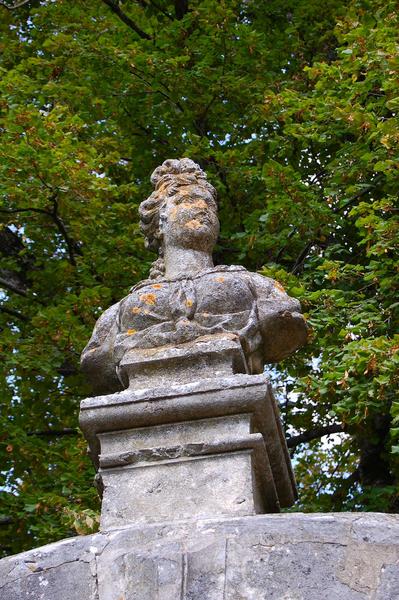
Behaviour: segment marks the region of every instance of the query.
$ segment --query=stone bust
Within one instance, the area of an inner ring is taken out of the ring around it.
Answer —
[[[213,266],[212,252],[219,233],[219,223],[217,213],[216,192],[199,166],[187,157],[180,160],[167,160],[153,172],[151,180],[156,190],[140,206],[140,225],[146,239],[147,247],[158,252],[159,258],[153,263],[149,279],[136,284],[127,296],[104,312],[97,322],[92,336],[82,355],[81,364],[97,394],[109,394],[126,388],[128,384],[119,367],[127,353],[140,349],[180,346],[206,337],[224,334],[237,339],[241,345],[248,374],[261,373],[265,363],[279,362],[306,342],[307,328],[298,301],[288,296],[278,282],[247,270],[240,266]]]

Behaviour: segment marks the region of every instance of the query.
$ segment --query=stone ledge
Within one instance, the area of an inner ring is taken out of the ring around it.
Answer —
[[[399,516],[373,513],[309,514],[292,513],[280,515],[263,515],[134,526],[88,536],[68,539],[23,553],[0,561],[0,600],[264,600],[399,600]]]

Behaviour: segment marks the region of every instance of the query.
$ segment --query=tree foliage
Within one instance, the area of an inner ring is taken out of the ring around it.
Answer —
[[[317,0],[272,0],[264,4],[250,0],[73,0],[17,1],[0,2],[0,187],[2,227],[0,231],[0,316],[2,332],[1,432],[0,545],[4,554],[97,528],[98,500],[91,482],[94,472],[85,454],[85,443],[76,428],[79,401],[89,393],[79,370],[79,356],[100,313],[146,275],[152,256],[146,252],[138,228],[138,204],[150,192],[149,173],[166,158],[188,156],[201,164],[218,191],[222,229],[216,255],[217,263],[239,263],[277,279],[302,303],[312,331],[308,346],[272,371],[300,487],[299,510],[369,510],[398,511],[399,402],[395,396],[398,380],[398,148],[398,6],[390,0],[325,0],[322,13]]]

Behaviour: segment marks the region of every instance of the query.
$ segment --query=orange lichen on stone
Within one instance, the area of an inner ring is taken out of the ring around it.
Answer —
[[[178,205],[183,207],[186,209],[191,209],[196,208],[206,210],[208,210],[208,206],[206,202],[202,199],[198,199],[194,201],[190,200],[182,202]]]
[[[166,181],[160,184],[157,191],[159,196],[167,195],[168,185],[170,185],[170,184],[169,180]]]
[[[177,219],[176,218],[178,213],[178,206],[173,206],[170,211],[169,216],[169,217],[172,221]]]
[[[132,313],[135,314],[139,314],[141,312],[141,308],[139,307],[133,307],[131,310]]]
[[[274,284],[275,288],[279,289],[280,291],[285,292],[285,289],[279,282],[275,281]]]
[[[141,295],[140,296],[140,301],[146,304],[151,305],[155,305],[156,303],[156,295],[152,293],[146,293]]]
[[[127,331],[127,335],[132,335],[136,333],[138,331],[134,329],[128,329]]]
[[[223,282],[225,281],[225,277],[221,276],[217,277],[216,276],[216,281],[219,282]]]
[[[186,223],[186,227],[190,229],[199,229],[201,226],[201,222],[197,219],[193,219]]]
[[[162,284],[158,284],[160,283],[156,284],[153,284],[152,287],[154,289],[160,289],[162,288]]]

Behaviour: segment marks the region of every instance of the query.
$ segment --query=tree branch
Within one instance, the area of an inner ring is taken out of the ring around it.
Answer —
[[[2,270],[0,272],[0,285],[9,290],[21,296],[26,297],[27,293],[26,287],[25,287],[24,283],[11,272]]]
[[[188,0],[175,0],[174,4],[176,17],[180,21],[188,11]]]
[[[0,209],[0,213],[13,214],[28,212],[34,212],[45,215],[53,220],[62,236],[67,246],[69,255],[70,263],[74,266],[76,266],[76,261],[75,254],[79,252],[74,241],[70,238],[63,221],[59,216],[58,211],[57,192],[53,192],[50,200],[53,204],[53,208],[51,211],[39,208],[31,207],[12,209]],[[49,186],[45,185],[50,189]]]
[[[65,377],[78,374],[79,370],[76,365],[71,362],[67,357],[57,369],[57,372],[61,375]]]
[[[58,194],[54,193],[51,199],[53,203],[53,212],[49,213],[52,217],[67,245],[70,259],[70,263],[74,266],[76,266],[75,251],[77,251],[76,245],[70,237],[67,231],[64,223],[58,214],[58,206],[57,195]]]
[[[296,274],[296,273],[300,268],[305,260],[309,252],[315,243],[315,242],[311,241],[306,244],[306,245],[300,254],[299,254],[291,271],[292,274]]]
[[[350,475],[344,479],[342,479],[339,487],[333,494],[331,498],[331,502],[332,510],[336,510],[338,511],[342,510],[342,502],[347,498],[348,493],[352,486],[360,481],[360,477],[359,468],[356,468],[354,472]]]
[[[311,429],[301,434],[287,439],[287,446],[290,448],[294,448],[300,444],[309,442],[315,439],[320,438],[325,435],[329,435],[335,433],[340,433],[345,431],[342,424],[334,424],[326,426]]]
[[[357,200],[365,195],[371,191],[381,180],[385,176],[381,173],[376,176],[374,180],[367,186],[355,194],[345,203],[340,207],[333,210],[334,213],[338,213],[354,204]]]
[[[18,256],[21,251],[25,249],[25,246],[18,235],[14,232],[7,226],[4,226],[0,231],[0,252],[8,256]]]
[[[5,2],[2,0],[0,0],[0,5],[5,7],[6,9],[10,10],[14,10],[27,4],[32,0],[23,0],[20,2],[13,5],[9,5]]]
[[[144,9],[149,7],[150,6],[154,7],[157,10],[161,12],[165,16],[171,20],[174,21],[174,19],[172,15],[168,13],[168,12],[158,5],[152,0],[148,0],[148,2],[145,0],[137,0],[137,3]]]
[[[77,435],[80,431],[76,428],[65,428],[57,430],[55,429],[31,431],[27,432],[27,436],[50,437],[61,437],[67,435]]]
[[[149,4],[153,6],[154,8],[158,10],[168,18],[172,21],[174,21],[174,19],[172,15],[168,13],[168,12],[158,5],[152,0],[149,0]]]
[[[9,214],[15,214],[25,212],[35,212],[48,215],[49,217],[52,214],[44,209],[42,209],[31,207],[26,207],[28,208],[10,209],[0,209],[1,214],[2,213]]]
[[[125,23],[128,27],[134,31],[143,39],[152,40],[152,37],[137,26],[135,22],[127,15],[122,11],[119,5],[113,0],[102,0],[104,4],[106,4],[110,8],[112,12],[118,16],[121,21]]]
[[[131,67],[130,72],[138,79],[143,82],[155,92],[153,93],[158,93],[170,102],[175,106],[184,114],[184,109],[182,105],[181,105],[179,101],[175,101],[166,93],[158,89],[153,90],[151,82],[147,81],[143,76],[138,73],[136,68]],[[162,85],[167,91],[170,95],[171,91],[163,82]]]
[[[2,312],[6,314],[8,314],[24,321],[28,321],[29,320],[28,317],[27,317],[21,313],[15,310],[2,305],[1,307],[0,305],[0,312]]]
[[[280,249],[274,259],[274,263],[278,263],[281,258],[283,253],[286,249],[288,245],[286,242]],[[287,236],[287,240],[291,239],[295,234],[297,231],[297,229],[295,227]]]
[[[353,205],[357,200],[370,192],[383,179],[384,175],[381,173],[374,178],[374,180],[370,184],[355,194],[350,198],[341,206],[332,210],[333,214],[337,214]],[[293,268],[291,272],[295,274],[299,269],[305,260],[310,250],[314,244],[317,244],[317,240],[312,240],[306,244],[306,245],[296,260]],[[281,257],[283,252],[287,247],[287,243],[278,253],[275,259],[276,263]],[[294,235],[297,231],[297,227],[291,231],[287,238],[288,239]]]

